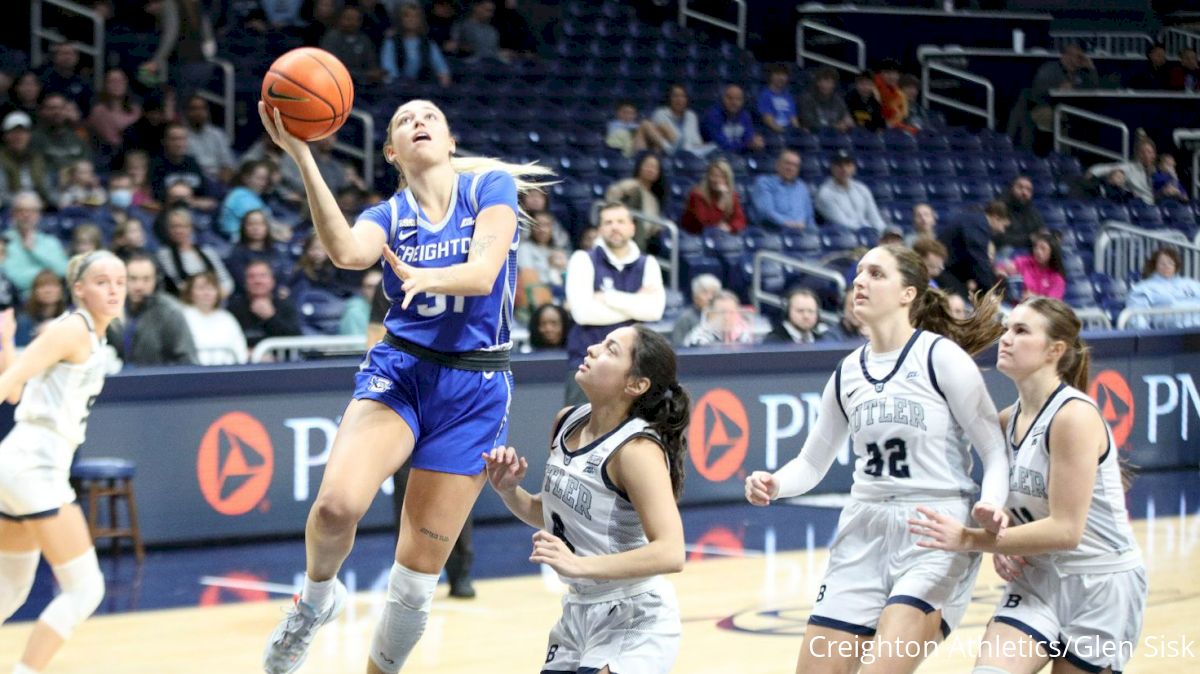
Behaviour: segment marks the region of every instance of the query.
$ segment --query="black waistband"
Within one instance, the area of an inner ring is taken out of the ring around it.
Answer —
[[[403,339],[387,331],[382,340],[389,345],[422,360],[446,367],[463,370],[484,372],[507,371],[511,370],[511,359],[509,350],[486,351],[482,350],[454,353],[447,353],[432,350]]]

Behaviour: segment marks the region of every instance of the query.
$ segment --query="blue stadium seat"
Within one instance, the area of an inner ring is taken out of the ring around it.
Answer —
[[[760,251],[766,251],[779,252],[783,251],[783,241],[782,237],[779,233],[757,227],[751,227],[743,232],[743,236],[746,249],[753,252]]]
[[[1123,304],[1127,298],[1128,287],[1124,280],[1115,279],[1106,274],[1097,272],[1092,274],[1090,278],[1095,295],[1103,303],[1107,300],[1114,300]]]
[[[955,161],[958,175],[965,177],[987,177],[991,175],[991,170],[985,159],[982,155],[965,155],[958,157]]]
[[[781,238],[785,252],[808,258],[819,256],[822,251],[822,245],[820,233],[812,228],[806,228],[802,230],[788,230],[781,233]]]
[[[929,199],[929,195],[923,182],[919,180],[913,180],[896,179],[892,180],[893,198],[914,202],[925,201]]]
[[[1075,277],[1068,281],[1064,298],[1067,304],[1076,308],[1088,308],[1096,306],[1096,302],[1094,292],[1090,281],[1084,278]]]
[[[994,179],[999,178],[1008,181],[1020,174],[1020,166],[1016,159],[1011,157],[994,157],[989,160],[989,166]]]
[[[1063,262],[1065,274],[1068,278],[1079,278],[1087,273],[1086,264],[1082,256],[1078,253],[1063,251]]]
[[[925,180],[925,185],[930,199],[945,202],[957,203],[963,201],[963,191],[959,179],[943,177],[939,178],[936,177]]]
[[[600,171],[604,175],[615,180],[631,177],[636,164],[633,158],[626,157],[619,155],[614,156],[606,155],[602,155],[595,158]]]
[[[903,179],[898,178],[891,179],[882,179],[871,181],[864,181],[867,185],[877,203],[892,202],[895,198],[893,183]]]
[[[917,135],[917,142],[921,150],[925,152],[931,152],[944,153],[951,151],[951,145],[949,139],[940,132],[928,130],[921,130]]]
[[[877,134],[866,130],[856,126],[850,133],[854,149],[860,162],[865,156],[885,152],[886,148],[882,138]]]
[[[949,139],[952,150],[957,153],[979,153],[983,152],[983,146],[982,142],[978,136],[971,134],[958,134],[950,133]]]
[[[1140,227],[1151,229],[1163,228],[1163,219],[1162,214],[1157,206],[1138,201],[1134,201],[1129,206],[1129,210],[1134,224]]]
[[[1076,176],[1082,173],[1081,165],[1077,157],[1052,153],[1049,158],[1055,174],[1061,176]]]
[[[928,155],[921,160],[927,177],[948,177],[957,175],[957,167],[953,158],[948,155]]]
[[[802,133],[789,136],[789,145],[803,155],[820,151],[821,147],[820,139],[815,134],[809,133]]]
[[[300,314],[302,335],[337,335],[340,321],[345,309],[345,300],[326,290],[315,288],[309,288],[300,292],[295,299],[295,304]]]
[[[863,227],[855,231],[858,241],[858,245],[868,248],[875,246],[879,240],[879,232],[871,227]]]
[[[820,141],[821,150],[826,152],[847,151],[853,150],[854,145],[849,134],[833,134],[831,135],[822,133],[817,135]]]
[[[859,246],[859,240],[855,230],[845,227],[835,226],[827,226],[821,230],[820,236],[822,248],[826,253],[845,251],[851,250]]]
[[[1078,221],[1098,223],[1100,219],[1100,213],[1096,206],[1091,203],[1083,201],[1069,201],[1064,204],[1068,219],[1072,224]]]
[[[1043,220],[1050,229],[1057,230],[1067,227],[1068,217],[1065,208],[1060,204],[1043,200],[1041,201],[1035,201],[1035,207],[1042,216]]]
[[[887,177],[891,176],[891,168],[888,160],[884,157],[877,155],[862,155],[857,158],[858,171],[862,176],[871,177]]]
[[[898,176],[906,176],[919,177],[923,176],[925,172],[920,159],[918,157],[910,155],[894,155],[889,158],[893,175]]]

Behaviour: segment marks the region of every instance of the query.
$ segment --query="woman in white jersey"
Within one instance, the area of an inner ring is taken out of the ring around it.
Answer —
[[[613,330],[602,343],[591,346],[575,377],[590,402],[560,411],[555,421],[546,473],[539,493],[531,495],[519,486],[528,466],[513,448],[498,448],[485,455],[489,481],[512,512],[539,531],[534,534],[531,561],[551,565],[568,586],[562,616],[551,632],[542,674],[577,672],[646,674],[670,671],[680,648],[681,624],[673,587],[659,575],[681,571],[685,559],[683,526],[676,503],[682,491],[686,429],[689,417],[689,398],[676,379],[676,358],[667,339],[640,325]]]
[[[87,416],[104,383],[108,360],[103,336],[109,324],[123,312],[126,290],[125,263],[106,250],[73,257],[66,271],[76,308],[48,325],[0,377],[0,398],[16,404],[15,425],[0,444],[0,623],[7,619],[23,604],[33,584],[40,555],[50,564],[61,591],[40,615],[14,674],[29,674],[43,670],[73,630],[98,607],[104,594],[104,582],[87,526],[68,481],[74,451],[84,439]]]
[[[1001,340],[996,367],[1015,382],[1019,393],[1018,403],[999,414],[1013,453],[1007,508],[1015,523],[1000,540],[985,530],[966,527],[924,507],[918,509],[925,518],[911,520],[912,531],[928,538],[918,544],[939,550],[992,552],[998,573],[1009,583],[986,633],[974,674],[1032,674],[1054,659],[1054,673],[1120,671],[1126,667],[1140,633],[1148,585],[1140,551],[1129,524],[1117,447],[1094,401],[1082,391],[1088,386],[1089,351],[1080,336],[1081,323],[1069,306],[1055,299],[1036,298],[1023,302],[1009,316],[1008,327]]]
[[[820,414],[798,457],[773,473],[756,471],[746,479],[746,498],[755,505],[767,505],[775,498],[801,495],[818,484],[850,437],[856,457],[851,503],[842,511],[826,574],[817,594],[797,665],[797,672],[852,672],[870,649],[866,671],[910,673],[964,615],[979,562],[978,554],[950,554],[918,548],[906,524],[917,504],[934,501],[938,511],[962,523],[971,516],[997,532],[1008,524],[1003,510],[1008,467],[994,406],[971,356],[995,341],[1002,329],[997,319],[999,297],[993,294],[979,296],[973,317],[953,320],[943,292],[930,288],[926,266],[912,250],[894,245],[869,250],[859,262],[853,285],[853,310],[869,333],[869,343],[853,351],[839,365],[824,390]],[[977,488],[972,479],[969,443],[975,446],[984,464],[982,495],[972,510]]]

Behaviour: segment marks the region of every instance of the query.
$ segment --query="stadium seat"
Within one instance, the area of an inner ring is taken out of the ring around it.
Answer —
[[[856,231],[850,228],[837,226],[827,226],[821,230],[820,238],[823,250],[828,253],[852,250],[860,245]]]

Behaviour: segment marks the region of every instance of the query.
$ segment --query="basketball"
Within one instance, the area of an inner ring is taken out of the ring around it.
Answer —
[[[275,60],[263,80],[261,94],[269,115],[274,116],[274,110],[278,108],[284,127],[293,135],[306,141],[312,141],[327,137],[336,131],[344,124],[353,105],[354,89],[350,75],[341,61],[331,54],[321,49],[305,47],[289,51]]]

